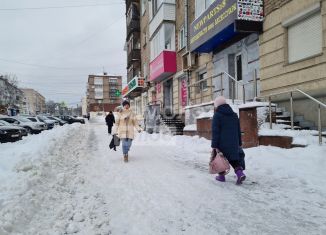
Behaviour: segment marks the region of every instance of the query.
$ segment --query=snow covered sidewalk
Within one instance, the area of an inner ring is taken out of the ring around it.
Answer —
[[[228,175],[226,183],[216,182],[213,176],[208,174],[207,163],[209,157],[210,145],[209,141],[193,137],[140,134],[134,142],[130,154],[130,162],[124,164],[120,148],[117,152],[110,151],[108,147],[110,139],[105,125],[95,123],[71,128],[63,137],[49,144],[48,148],[33,158],[32,164],[19,162],[15,169],[26,169],[12,174],[11,187],[0,188],[7,190],[0,200],[0,234],[129,234],[133,235],[166,234],[320,234],[326,234],[326,186],[325,158],[326,148],[312,145],[304,149],[285,150],[272,147],[260,147],[246,150],[247,169],[247,181],[241,186],[236,186],[233,172]],[[17,173],[20,177],[12,177]],[[0,160],[0,166],[4,163]]]

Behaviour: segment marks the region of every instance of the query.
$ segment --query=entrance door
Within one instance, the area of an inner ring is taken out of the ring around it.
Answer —
[[[173,101],[172,94],[173,90],[172,79],[171,79],[164,83],[164,111],[163,111],[165,115],[170,116],[172,115],[173,111]]]
[[[235,79],[241,84],[243,79],[242,68],[242,57],[241,53],[240,53],[235,56]],[[242,99],[242,95],[243,91],[242,90],[242,86],[236,85],[235,86],[235,92],[236,90],[237,99]]]

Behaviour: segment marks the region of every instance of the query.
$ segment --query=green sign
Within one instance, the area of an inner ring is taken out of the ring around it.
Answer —
[[[136,79],[132,79],[134,80],[130,81],[129,85],[128,83],[129,90],[130,90],[134,89],[137,85],[137,83]]]
[[[121,91],[120,90],[116,90],[115,95],[118,97],[122,96],[121,95]]]

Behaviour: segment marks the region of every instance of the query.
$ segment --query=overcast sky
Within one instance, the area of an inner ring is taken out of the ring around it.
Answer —
[[[125,28],[125,5],[123,0],[0,0],[0,74],[12,73],[17,75],[21,86],[35,89],[45,96],[47,100],[64,101],[75,106],[85,94],[88,75],[102,73],[103,69],[109,74],[126,76],[126,53],[123,49],[126,35]],[[35,10],[29,9],[21,10],[21,8],[57,7],[68,6],[93,5],[96,4],[109,4],[105,6],[97,6],[66,8],[56,8]]]

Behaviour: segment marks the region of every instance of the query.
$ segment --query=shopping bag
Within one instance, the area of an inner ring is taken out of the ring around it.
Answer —
[[[212,174],[223,174],[225,175],[229,173],[230,169],[230,165],[228,161],[223,155],[223,154],[215,149],[212,152],[212,153],[209,165],[209,173]]]

